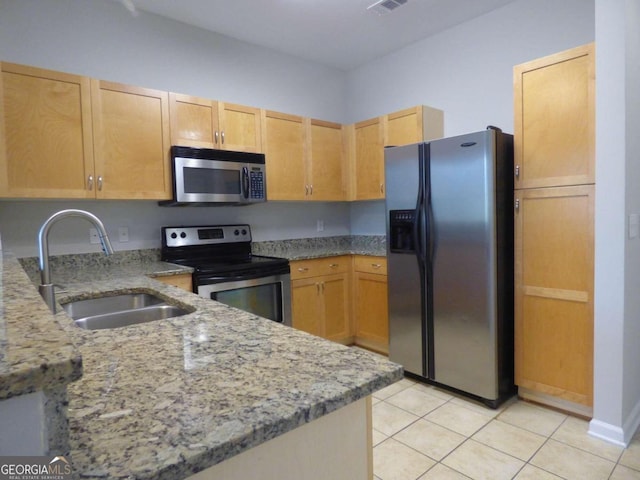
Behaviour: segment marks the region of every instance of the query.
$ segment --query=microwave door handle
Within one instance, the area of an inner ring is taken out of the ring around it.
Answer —
[[[250,186],[249,179],[249,172],[247,167],[243,165],[242,170],[242,192],[245,200],[249,198],[249,190]]]

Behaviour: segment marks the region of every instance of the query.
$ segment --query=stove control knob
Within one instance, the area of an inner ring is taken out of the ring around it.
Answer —
[[[172,235],[170,235],[172,239],[176,239],[177,238],[177,234],[174,232],[172,233],[170,234]]]
[[[240,230],[236,229],[234,231],[234,235],[238,236],[240,232],[238,231]]]
[[[183,239],[187,237],[185,236],[187,236],[185,232],[181,232],[180,235],[180,237]]]
[[[242,235],[246,235],[247,234],[247,230],[246,229],[242,229]]]

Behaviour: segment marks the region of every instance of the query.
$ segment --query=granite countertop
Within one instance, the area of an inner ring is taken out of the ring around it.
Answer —
[[[82,377],[82,361],[79,350],[74,344],[68,334],[56,326],[53,318],[48,308],[18,262],[12,257],[0,254],[0,400],[59,386],[69,383]]]
[[[309,238],[286,240],[255,242],[252,246],[253,253],[258,254],[286,258],[292,261],[343,255],[357,255],[386,256],[386,239],[384,235],[371,235],[369,236],[342,236]]]
[[[58,325],[42,329],[55,331],[76,358],[82,357],[83,373],[80,379],[68,385],[71,456],[75,469],[84,478],[183,478],[338,409],[402,378],[402,368],[368,352],[343,346],[209,300],[152,279],[148,275],[179,274],[185,269],[148,258],[131,267],[131,262],[115,262],[107,267],[96,265],[97,271],[60,262],[51,278],[66,285],[66,293],[57,294],[60,302],[94,296],[99,293],[152,292],[174,304],[196,310],[188,315],[118,329],[89,331],[77,328],[63,310],[55,315]],[[28,299],[18,303],[29,317],[43,316],[43,323],[51,323],[52,317],[24,273],[12,271],[10,275],[23,276],[22,293],[29,291]],[[20,269],[14,260],[10,269]],[[5,382],[4,373],[0,372],[0,381]]]

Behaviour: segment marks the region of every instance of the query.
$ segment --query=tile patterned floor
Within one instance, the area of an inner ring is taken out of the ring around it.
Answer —
[[[628,449],[623,449],[587,435],[588,422],[532,404],[512,399],[496,411],[431,386],[405,379],[373,394],[373,422],[374,472],[376,480],[594,480],[640,480],[640,431]]]

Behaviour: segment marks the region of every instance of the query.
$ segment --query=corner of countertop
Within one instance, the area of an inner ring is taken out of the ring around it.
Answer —
[[[51,313],[17,259],[7,252],[0,254],[0,340],[0,400],[38,391],[59,388],[82,377],[82,357],[72,340],[60,325],[56,317]]]

